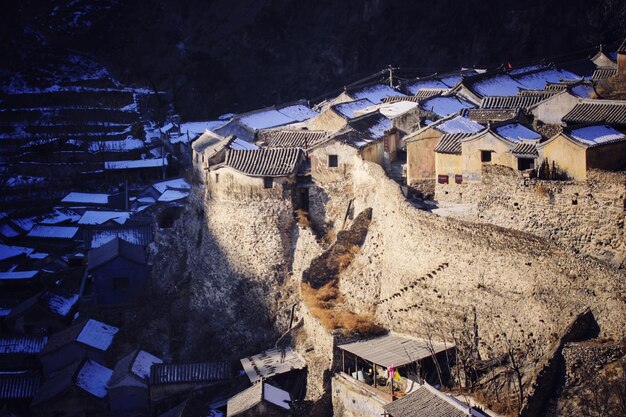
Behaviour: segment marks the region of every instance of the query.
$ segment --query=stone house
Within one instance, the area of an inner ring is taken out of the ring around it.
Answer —
[[[228,383],[231,379],[231,369],[228,361],[218,362],[190,363],[180,364],[153,364],[150,369],[149,388],[151,408],[152,412],[156,414],[165,412],[185,400],[190,393],[199,394],[204,393],[208,394],[217,390],[223,384]]]
[[[84,279],[81,296],[84,301],[90,301],[100,305],[116,305],[130,303],[142,293],[149,274],[149,268],[147,264],[145,250],[143,246],[130,243],[116,236],[116,238],[97,248],[89,250],[87,254],[87,274]]]
[[[224,162],[226,150],[250,150],[259,149],[255,144],[238,139],[232,135],[225,138],[212,132],[207,131],[192,143],[192,159],[194,168],[202,182],[206,182],[209,169],[213,166]]]
[[[309,120],[306,124],[307,128],[311,130],[322,130],[330,132],[334,132],[339,130],[346,126],[350,120],[359,116],[356,112],[372,106],[374,104],[366,98],[363,98],[352,101],[344,101],[331,105],[320,113],[319,115]]]
[[[150,400],[148,383],[150,375],[150,370],[153,365],[162,363],[162,360],[142,350],[136,349],[125,356],[115,365],[112,376],[108,385],[110,410],[112,415],[123,417],[124,416],[145,416],[149,415]]]
[[[55,289],[40,292],[24,300],[12,309],[10,313],[5,317],[3,326],[11,331],[22,333],[28,333],[43,329],[51,333],[64,329],[69,325],[78,307],[78,294],[73,294],[61,289]]]
[[[591,125],[587,126],[567,129],[537,146],[542,159],[547,161],[550,165],[555,164],[559,171],[567,177],[582,181],[586,179],[588,170],[595,169],[610,171],[626,170],[626,135],[607,125]]]
[[[279,106],[274,106],[234,116],[227,124],[216,129],[215,132],[223,137],[232,135],[246,142],[256,142],[259,130],[288,125],[301,123],[313,117],[317,116],[317,112],[309,108],[307,100],[300,100],[295,102]]]
[[[47,376],[31,403],[31,410],[38,416],[50,417],[84,415],[104,416],[107,412],[107,403],[106,399],[108,392],[107,385],[112,375],[113,371],[97,362],[89,359],[75,361],[52,375]]]
[[[47,377],[75,362],[80,361],[87,358],[100,363],[104,363],[106,353],[110,348],[119,329],[101,322],[91,319],[84,320],[50,336],[47,343],[40,354],[40,358],[43,368],[44,376]]]
[[[281,199],[290,197],[296,185],[299,169],[304,165],[305,159],[304,151],[299,148],[263,148],[254,150],[227,150],[224,162],[211,168],[207,177],[207,193],[213,196],[222,196],[226,198],[234,198],[239,197],[264,199],[269,198]]]
[[[291,408],[290,403],[292,400],[289,392],[285,391],[266,382],[261,380],[252,386],[229,399],[227,405],[227,417],[281,417],[291,415]]]
[[[444,136],[448,136],[443,144],[449,143],[449,135],[457,135],[462,134],[469,135],[474,134],[484,129],[483,126],[473,121],[461,116],[456,116],[443,119],[421,129],[405,138],[407,153],[407,184],[414,185],[423,181],[434,181],[436,177],[436,171],[435,150],[442,141]]]

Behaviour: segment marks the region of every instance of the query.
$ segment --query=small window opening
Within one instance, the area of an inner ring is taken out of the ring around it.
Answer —
[[[271,177],[265,177],[263,178],[264,182],[264,187],[265,189],[269,189],[273,188],[273,178]]]
[[[130,284],[129,277],[125,276],[121,277],[114,277],[113,280],[113,286],[114,290],[124,290],[130,288]]]
[[[328,155],[328,166],[331,167],[338,167],[338,155]]]
[[[486,163],[488,163],[492,161],[492,151],[483,151],[485,150],[481,151],[481,162]]]
[[[534,169],[534,159],[532,158],[518,158],[518,170],[523,171],[525,170]]]

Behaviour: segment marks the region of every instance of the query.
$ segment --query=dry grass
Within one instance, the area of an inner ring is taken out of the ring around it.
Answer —
[[[320,288],[316,290],[305,283],[302,284],[301,291],[303,299],[313,316],[318,319],[323,326],[329,331],[339,330],[345,335],[375,335],[384,333],[386,331],[375,322],[372,315],[361,314],[357,314],[345,308],[343,304],[343,296],[338,289],[336,281],[331,281]]]
[[[298,224],[301,226],[309,228],[311,225],[308,215],[308,212],[305,211],[301,209],[297,209],[295,212]]]
[[[360,245],[353,244],[340,254],[333,259],[331,257],[328,262],[335,262],[338,266],[339,272],[345,270],[352,261],[357,253],[360,251]]]

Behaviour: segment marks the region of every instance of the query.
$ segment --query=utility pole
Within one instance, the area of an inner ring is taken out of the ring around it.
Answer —
[[[394,87],[393,84],[393,68],[390,64],[387,69],[389,73],[389,85],[392,89]]]

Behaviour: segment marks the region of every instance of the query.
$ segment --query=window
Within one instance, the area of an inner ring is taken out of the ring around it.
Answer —
[[[269,189],[273,188],[273,178],[271,177],[264,177],[263,179],[264,183],[264,187],[265,189]]]
[[[338,167],[338,155],[328,155],[328,167]]]
[[[486,163],[488,163],[492,161],[492,151],[487,151],[483,150],[482,152],[481,150],[481,162]]]
[[[217,172],[215,175],[215,183],[218,183],[219,181],[219,175]]]
[[[518,170],[523,171],[525,170],[534,169],[534,159],[532,158],[518,158]]]
[[[125,276],[121,277],[114,277],[113,280],[113,286],[114,290],[124,290],[130,288],[130,284],[129,277]]]
[[[449,182],[449,176],[447,175],[438,175],[438,183],[441,184],[448,184]]]

